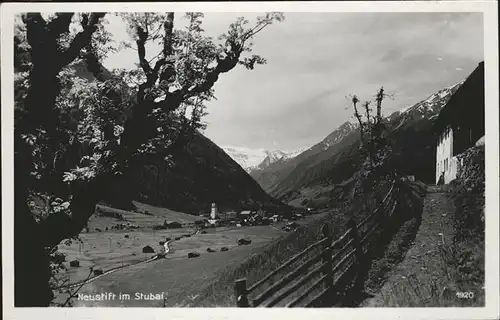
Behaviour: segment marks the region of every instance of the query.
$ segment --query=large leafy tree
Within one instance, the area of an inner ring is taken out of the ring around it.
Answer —
[[[134,165],[135,160],[148,153],[161,154],[168,162],[173,151],[187,141],[196,129],[203,127],[204,103],[214,97],[213,87],[221,74],[229,72],[239,64],[249,69],[266,62],[261,56],[251,54],[253,37],[267,26],[284,18],[281,13],[269,13],[258,18],[254,24],[243,18],[237,19],[217,41],[205,35],[202,27],[203,13],[186,13],[186,28],[174,29],[174,13],[128,13],[119,15],[127,27],[131,39],[121,45],[137,51],[137,68],[133,70],[108,70],[100,64],[109,52],[118,49],[112,45],[111,36],[106,28],[105,13],[57,13],[46,17],[36,12],[22,15],[14,36],[16,78],[15,129],[15,306],[44,306],[50,303],[52,296],[49,280],[52,272],[48,255],[61,240],[74,236],[84,227],[97,202],[106,197],[111,187],[127,168]],[[93,75],[92,79],[75,78],[73,65],[82,61]],[[147,54],[152,42],[158,44],[160,52]]]

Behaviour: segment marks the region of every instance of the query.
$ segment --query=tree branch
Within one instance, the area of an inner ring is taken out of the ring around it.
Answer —
[[[45,32],[46,22],[43,18],[40,13],[29,13],[23,16],[23,21],[26,25],[26,31],[28,44],[31,46],[32,50],[37,51],[43,48],[44,41],[42,40],[46,38]]]
[[[95,52],[91,42],[89,42],[85,47],[85,51],[82,56],[82,57],[86,63],[88,71],[90,71],[93,75],[98,81],[103,82],[111,78],[110,72],[106,72],[105,73],[106,69],[101,63]]]
[[[57,38],[63,33],[69,32],[69,28],[72,18],[74,15],[74,13],[56,13],[56,17],[51,21],[47,24],[47,30],[51,33],[54,38]]]
[[[92,35],[97,29],[97,25],[100,19],[104,17],[106,13],[91,13],[88,19],[88,23],[84,26],[84,30],[78,33],[75,37],[66,51],[62,53],[59,63],[61,67],[66,65],[73,61],[78,55],[81,49],[85,47],[91,40]]]
[[[206,77],[203,82],[192,87],[184,87],[168,94],[164,100],[154,103],[154,107],[162,108],[163,111],[167,113],[176,110],[181,104],[185,100],[198,94],[206,92],[211,89],[218,79],[220,74],[228,72],[234,68],[237,64],[242,51],[240,46],[234,45],[232,50],[228,53],[226,57],[222,59],[217,58],[218,64],[208,72]]]
[[[145,57],[146,52],[145,48],[145,44],[147,40],[148,36],[148,32],[143,29],[142,27],[138,26],[137,25],[136,31],[137,37],[138,35],[138,39],[136,42],[138,53],[139,62],[141,67],[145,73],[147,78],[149,78],[152,71],[151,67]]]
[[[377,108],[377,123],[379,123],[380,122],[382,118],[381,113],[381,105],[383,100],[385,96],[383,87],[381,87],[376,96]]]
[[[268,25],[271,23],[267,21],[264,21],[257,24],[251,29],[244,34],[241,38],[242,38],[242,43],[243,43],[247,40],[255,35],[262,30]]]
[[[355,116],[359,123],[360,127],[361,140],[363,141],[364,135],[364,127],[362,121],[361,116],[358,111],[357,106],[358,101],[359,103],[359,98],[358,100],[357,96],[353,96],[352,99],[352,101],[355,113]]]
[[[162,59],[158,60],[155,66],[156,75],[158,74],[163,67],[164,67],[159,76],[160,81],[169,81],[175,74],[175,70],[172,61],[169,60],[173,53],[173,34],[174,14],[173,12],[169,12],[163,25],[165,32],[163,39],[163,46],[162,51],[163,55]],[[168,93],[168,87],[167,90]]]
[[[173,37],[173,28],[174,16],[174,12],[169,12],[168,14],[167,12],[167,17],[164,23],[165,34],[164,39],[164,44],[163,49],[164,57],[166,58],[172,55]]]

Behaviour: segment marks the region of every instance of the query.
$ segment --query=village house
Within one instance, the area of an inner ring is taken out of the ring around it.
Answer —
[[[461,164],[457,156],[472,146],[485,135],[484,62],[481,62],[460,87],[453,95],[445,106],[441,111],[434,125],[433,130],[437,138],[436,153],[435,178],[436,184],[447,184],[456,178]]]
[[[273,222],[277,223],[278,222],[283,220],[283,218],[279,215],[273,215],[271,218]]]
[[[222,214],[224,218],[225,219],[235,219],[237,216],[237,212],[233,210],[229,211],[227,211]]]
[[[244,210],[240,212],[239,215],[240,217],[245,218],[249,218],[251,215],[251,211],[249,210]]]

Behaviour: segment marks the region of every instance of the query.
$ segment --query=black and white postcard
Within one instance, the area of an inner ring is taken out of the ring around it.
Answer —
[[[345,2],[19,3],[2,5],[2,199],[3,302],[5,319],[50,318],[109,318],[228,319],[257,317],[279,319],[497,319],[499,315],[498,252],[499,173],[498,24],[496,1],[357,1]]]

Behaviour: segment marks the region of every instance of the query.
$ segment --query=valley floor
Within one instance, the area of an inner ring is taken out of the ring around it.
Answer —
[[[435,186],[429,186],[425,197],[421,224],[413,244],[402,261],[390,273],[387,280],[379,292],[372,298],[365,300],[361,306],[366,307],[426,307],[449,306],[453,305],[455,300],[457,307],[459,303],[453,284],[448,279],[446,262],[443,256],[444,248],[451,244],[453,233],[453,225],[451,220],[454,208],[443,189]]]
[[[267,244],[287,233],[280,228],[285,224],[280,223],[273,226],[256,226],[250,227],[206,229],[206,234],[199,233],[190,237],[174,241],[170,245],[170,251],[166,258],[128,267],[103,276],[85,285],[78,291],[81,295],[74,299],[74,307],[160,307],[164,306],[171,307],[186,305],[206,286],[216,280],[219,274],[229,268],[235,268],[247,259],[265,249]],[[76,244],[66,248],[67,251],[72,250],[75,257],[82,261],[82,267],[72,270],[72,281],[83,280],[88,272],[88,266],[98,265],[105,271],[122,263],[121,257],[125,257],[125,263],[135,263],[150,256],[141,254],[131,256],[131,252],[138,252],[142,246],[148,243],[153,244],[166,237],[176,237],[171,231],[159,231],[155,232],[137,231],[131,233],[128,242],[115,250],[110,250],[108,238],[114,243],[123,236],[124,232],[109,232],[82,234],[88,249],[80,253]],[[94,296],[102,293],[115,294],[116,298],[97,301],[83,300],[83,295]],[[136,300],[135,294],[163,294],[164,299],[147,299],[143,297]],[[252,244],[237,246],[237,240],[243,237],[251,239]],[[298,221],[299,224],[304,224],[318,217],[314,216]],[[197,252],[201,255],[196,258],[188,258],[188,252]],[[129,294],[131,299],[119,299],[120,294]],[[189,233],[188,230],[176,230],[175,233]],[[221,252],[221,247],[227,247],[229,251]],[[211,253],[207,252],[207,247],[217,251]],[[73,256],[68,252],[69,258]]]

